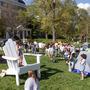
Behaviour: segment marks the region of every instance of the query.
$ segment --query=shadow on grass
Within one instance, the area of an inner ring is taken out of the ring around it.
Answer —
[[[7,63],[5,59],[2,58],[2,55],[0,55],[0,64],[6,64]]]
[[[57,73],[61,73],[59,72],[63,73],[63,71],[59,70],[59,69],[47,67],[44,65],[40,67],[44,68],[43,69],[41,72],[41,80],[44,79],[49,79],[49,77],[56,74]]]
[[[54,59],[54,63],[56,63],[60,62],[64,60],[64,58],[60,57],[55,57]]]
[[[51,76],[56,74],[57,73],[62,73],[64,72],[60,70],[55,68],[46,67],[46,65],[42,65],[41,68],[42,68],[41,75],[41,79],[40,80],[50,79],[48,78],[51,77]],[[20,79],[25,80],[28,78],[28,74],[27,73],[23,75],[20,75]],[[26,82],[21,82],[20,85],[22,85]]]
[[[20,85],[24,85],[26,80],[27,80],[28,76],[27,72],[26,74],[20,75],[20,79],[25,80],[22,82],[20,82]]]

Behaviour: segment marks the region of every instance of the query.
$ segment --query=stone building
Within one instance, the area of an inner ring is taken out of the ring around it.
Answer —
[[[20,26],[16,17],[18,16],[19,9],[20,10],[25,10],[26,8],[25,2],[22,0],[0,0],[0,18],[4,19],[6,27],[6,32],[7,30],[6,34],[6,38],[9,38],[11,33],[11,35],[17,34],[20,38],[21,35],[21,38],[26,35],[26,33],[25,35],[26,31],[23,27],[23,30],[18,31],[19,29],[20,28],[17,29],[18,26]]]
[[[21,0],[0,0],[0,17],[4,19],[5,20],[5,24],[9,27],[13,27],[10,25],[14,24],[15,26],[16,22],[16,20],[15,22],[16,18],[17,14],[18,16],[18,11],[20,10],[24,10],[26,7],[25,3]]]

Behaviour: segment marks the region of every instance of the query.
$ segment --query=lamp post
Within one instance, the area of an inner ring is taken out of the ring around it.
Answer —
[[[87,31],[86,42],[88,42],[88,23],[87,26]]]
[[[56,0],[52,0],[52,4],[53,12],[53,20],[56,20],[55,19],[55,10],[56,4]],[[56,37],[55,36],[55,28],[54,21],[53,21],[52,32],[53,37],[53,41],[55,41]]]

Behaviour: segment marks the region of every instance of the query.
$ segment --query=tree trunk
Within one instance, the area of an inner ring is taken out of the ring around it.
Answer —
[[[48,39],[48,35],[49,34],[45,33],[45,38]]]
[[[55,35],[55,29],[53,25],[52,30],[52,36],[53,42],[54,42],[56,38]]]

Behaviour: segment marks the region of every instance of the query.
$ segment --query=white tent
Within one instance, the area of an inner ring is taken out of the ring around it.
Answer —
[[[80,60],[81,56],[79,55],[83,54],[86,54],[87,56],[85,68],[85,73],[86,75],[90,75],[90,51],[81,51],[78,56],[77,58],[77,62],[75,64],[74,72],[80,73]]]

